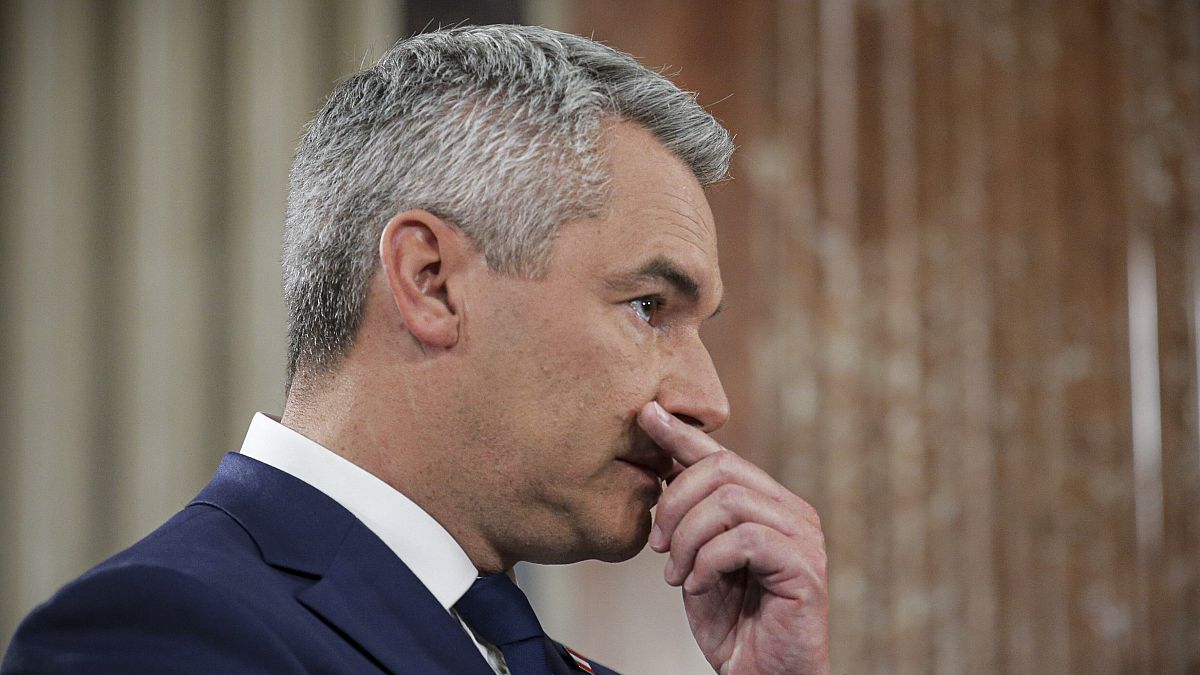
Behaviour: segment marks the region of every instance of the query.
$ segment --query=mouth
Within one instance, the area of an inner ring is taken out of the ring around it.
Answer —
[[[671,456],[651,439],[637,426],[633,424],[630,428],[630,435],[628,443],[616,458],[618,462],[629,465],[640,472],[654,488],[660,489],[674,478],[676,466],[675,462]]]
[[[651,458],[640,458],[626,457],[618,458],[617,461],[627,464],[637,469],[656,484],[660,484],[665,482],[669,479],[673,463],[669,459],[662,456]]]

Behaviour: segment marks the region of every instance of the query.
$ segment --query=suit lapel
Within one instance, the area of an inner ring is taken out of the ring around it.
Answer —
[[[360,524],[350,530],[337,556],[321,580],[298,595],[300,602],[343,632],[393,672],[455,673],[489,675],[493,672],[455,618],[446,611],[415,577],[373,533]]]
[[[297,595],[298,602],[333,626],[386,669],[393,672],[451,672],[466,675],[495,675],[459,624],[382,541],[343,507],[320,491],[286,473],[240,454],[228,453],[213,480],[193,501],[222,509],[242,525],[258,545],[266,564],[320,578]]]

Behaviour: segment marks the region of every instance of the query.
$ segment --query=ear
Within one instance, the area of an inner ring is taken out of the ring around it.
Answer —
[[[454,226],[435,215],[423,210],[410,210],[394,216],[386,225],[380,238],[380,260],[392,300],[406,328],[423,345],[445,349],[457,344],[461,319],[449,290],[451,280],[462,271],[472,249],[464,234]]]

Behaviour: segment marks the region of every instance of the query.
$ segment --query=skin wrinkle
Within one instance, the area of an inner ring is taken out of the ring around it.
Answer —
[[[695,235],[686,228],[676,228],[681,231],[666,232],[661,235],[664,237],[677,239],[702,251],[703,247],[697,235]]]
[[[686,228],[696,239],[698,245],[702,242],[704,236],[712,236],[713,232],[704,232],[704,224],[698,219],[697,215],[693,214],[681,209],[670,207],[663,207],[670,213],[676,215],[684,219],[693,224],[696,228]]]
[[[699,248],[703,248],[703,242],[707,238],[716,236],[712,228],[705,225],[694,212],[665,205],[655,205],[652,209],[653,213],[663,213],[663,222],[671,225],[673,230],[679,230],[687,234],[674,234],[678,237]],[[684,226],[677,221],[681,218],[691,226]]]

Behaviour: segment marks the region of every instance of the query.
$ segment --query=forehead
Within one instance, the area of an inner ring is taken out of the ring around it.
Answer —
[[[605,140],[611,180],[610,199],[605,212],[600,218],[567,225],[561,231],[555,246],[554,262],[572,266],[586,266],[589,272],[599,274],[620,273],[656,257],[666,257],[698,280],[705,291],[719,294],[720,284],[714,219],[703,190],[690,170],[643,128],[633,123],[621,122],[607,130]]]

